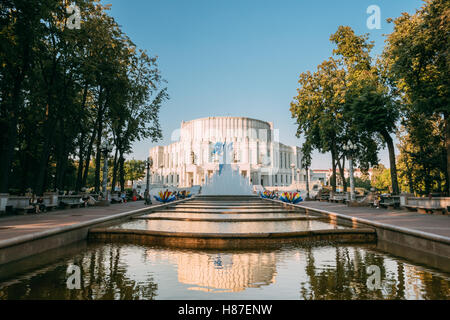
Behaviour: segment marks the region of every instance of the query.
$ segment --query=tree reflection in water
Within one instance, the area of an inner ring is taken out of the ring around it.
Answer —
[[[321,299],[348,300],[359,299],[363,300],[384,299],[447,299],[450,295],[449,281],[413,266],[409,266],[408,283],[405,282],[405,265],[400,261],[388,261],[397,264],[396,272],[388,271],[385,259],[381,254],[363,248],[335,246],[335,265],[325,265],[317,262],[315,258],[315,247],[305,247],[306,257],[306,272],[308,281],[300,283],[300,298],[305,299]],[[380,267],[381,289],[371,291],[366,284],[369,276],[373,273],[367,273],[367,267],[373,265]],[[405,289],[408,284],[409,290]]]
[[[69,260],[60,261],[51,267],[35,271],[28,275],[24,281],[16,281],[10,285],[0,289],[0,300],[5,299],[50,299],[73,300],[125,300],[146,299],[153,300],[157,295],[158,286],[154,281],[152,275],[148,274],[146,280],[142,283],[130,278],[127,274],[128,264],[121,264],[121,245],[111,245],[97,246]],[[81,279],[81,288],[72,290],[67,288],[66,282],[68,277],[66,271],[69,263],[80,267]]]
[[[80,299],[84,300],[113,299],[169,299],[175,296],[181,298],[215,299],[219,298],[254,299],[256,294],[263,299],[336,299],[340,300],[361,299],[448,299],[450,295],[450,281],[448,275],[424,268],[407,261],[381,252],[369,245],[348,246],[340,245],[285,246],[275,250],[243,250],[226,252],[194,250],[182,250],[114,243],[110,244],[92,244],[77,253],[69,253],[38,264],[32,264],[32,269],[17,268],[17,274],[9,276],[5,282],[0,282],[0,299]],[[69,290],[65,284],[69,276],[66,271],[69,264],[80,266],[81,290]],[[372,265],[380,267],[381,290],[370,290],[366,283],[370,275],[366,268]],[[193,290],[204,288],[209,290]]]

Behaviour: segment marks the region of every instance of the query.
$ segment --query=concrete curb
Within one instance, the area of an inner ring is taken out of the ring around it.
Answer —
[[[450,238],[421,231],[408,228],[400,227],[378,222],[373,221],[358,217],[349,216],[344,214],[334,212],[326,210],[309,207],[305,205],[299,204],[291,204],[283,202],[278,200],[270,199],[265,199],[276,203],[280,203],[285,205],[308,210],[327,215],[332,217],[341,218],[352,222],[356,222],[367,225],[382,229],[399,232],[405,234],[410,235],[428,240],[439,242],[450,245]]]
[[[260,238],[264,239],[269,238],[285,238],[304,237],[318,235],[331,235],[364,234],[373,235],[377,232],[373,229],[369,228],[341,229],[327,229],[291,232],[279,232],[257,233],[203,233],[181,232],[171,232],[147,230],[125,229],[94,228],[89,231],[89,238],[96,238],[96,235],[113,234],[118,234],[143,235],[164,237],[185,238],[194,238],[231,239],[246,239],[251,238],[256,239]]]
[[[278,248],[286,244],[309,244],[313,243],[327,245],[331,243],[364,244],[377,242],[377,237],[375,229],[336,229],[308,231],[277,233],[241,233],[237,234],[195,233],[162,232],[145,230],[115,229],[96,228],[90,230],[88,237],[89,241],[103,242],[108,242],[112,241],[138,244],[145,244],[176,248],[195,249],[216,249],[226,250],[259,249]]]
[[[233,219],[227,218],[193,218],[171,217],[160,217],[142,216],[137,217],[133,217],[132,220],[158,220],[179,221],[183,221],[206,222],[228,222],[232,223],[239,222],[272,222],[295,221],[302,221],[319,220],[323,220],[327,217],[305,217],[301,216],[297,217],[273,218],[254,218],[256,219],[242,218]]]

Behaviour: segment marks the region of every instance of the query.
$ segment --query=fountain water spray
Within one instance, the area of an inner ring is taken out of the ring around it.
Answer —
[[[207,179],[205,186],[203,186],[201,194],[204,195],[253,195],[253,188],[248,179],[239,174],[239,170],[233,170],[232,165],[226,162],[227,156],[233,149],[233,144],[217,143],[213,154],[217,154],[221,159],[219,167],[219,171],[214,174],[210,180]]]

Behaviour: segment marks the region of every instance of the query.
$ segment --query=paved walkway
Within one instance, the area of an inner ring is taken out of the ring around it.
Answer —
[[[104,217],[111,216],[121,213],[138,209],[149,207],[144,205],[144,201],[137,201],[123,204],[115,204],[105,207],[93,207],[73,209],[58,210],[37,214],[29,214],[21,216],[6,216],[0,218],[0,241],[16,237],[66,226],[73,225],[79,223]]]
[[[146,207],[143,201],[137,201],[124,204],[114,204],[107,207],[94,207],[75,209],[58,210],[50,212],[38,214],[30,214],[22,216],[12,216],[0,218],[0,241],[20,236],[71,225],[113,215]],[[363,207],[347,207],[346,205],[326,202],[310,201],[300,205],[306,207],[313,209],[319,209],[365,219],[386,224],[420,231],[446,237],[450,239],[450,216],[434,215],[427,215],[399,210],[379,209]]]
[[[301,204],[301,206],[313,209],[319,209],[354,217],[361,218],[372,221],[409,229],[415,230],[428,233],[446,237],[450,239],[450,216],[446,215],[437,215],[423,214],[401,210],[363,207],[348,207],[347,205],[334,203],[314,201],[309,201]]]

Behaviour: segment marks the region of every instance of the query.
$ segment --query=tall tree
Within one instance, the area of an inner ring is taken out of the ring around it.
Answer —
[[[11,173],[11,167],[14,157],[14,152],[17,145],[19,116],[23,109],[26,98],[25,94],[32,84],[28,81],[35,63],[36,48],[40,39],[44,36],[45,28],[45,21],[54,11],[56,1],[49,0],[36,2],[32,6],[27,0],[11,0],[2,2],[0,9],[1,28],[0,33],[0,126],[3,130],[0,130],[0,192],[8,192],[9,180]]]
[[[444,120],[438,116],[427,116],[421,113],[408,112],[408,117],[403,120],[402,133],[399,137],[400,142],[399,147],[400,152],[399,159],[402,169],[400,172],[401,177],[409,187],[409,192],[423,194],[427,195],[432,192],[444,193],[447,189],[446,182],[446,155],[445,134],[443,133],[445,129]]]
[[[415,112],[419,112],[429,117],[435,115],[442,117],[445,123],[446,156],[447,162],[447,194],[450,187],[449,179],[450,175],[450,127],[449,123],[450,105],[450,69],[449,64],[450,48],[450,2],[445,0],[425,0],[422,8],[412,15],[406,13],[394,20],[394,30],[388,37],[384,53],[384,57],[393,86],[397,89],[404,105],[410,108]]]
[[[163,82],[156,64],[156,59],[137,49],[113,18],[108,15],[109,6],[101,4],[99,0],[74,0],[81,12],[81,29],[68,28],[67,0],[43,0],[32,4],[23,0],[1,1],[0,10],[0,139],[0,193],[17,188],[22,192],[31,187],[38,195],[49,189],[81,188],[92,182],[98,191],[100,182],[101,153],[100,146],[103,140],[114,141],[117,156],[114,162],[122,165],[122,177],[124,160],[134,141],[145,138],[159,139],[161,135],[158,119],[159,108],[167,98],[166,89],[161,86]],[[93,156],[95,167],[91,166]]]
[[[330,40],[336,44],[336,49],[332,52],[339,57],[338,61],[346,71],[346,78],[347,88],[345,96],[344,113],[354,130],[361,136],[372,136],[375,134],[380,135],[383,141],[387,145],[389,153],[392,188],[393,195],[399,193],[395,151],[393,139],[391,135],[396,133],[396,124],[399,119],[399,111],[398,106],[392,96],[389,88],[383,78],[379,65],[373,62],[370,54],[374,44],[368,42],[368,35],[357,36],[350,27],[340,26],[335,34],[330,37]],[[380,141],[375,136],[371,141]]]
[[[331,180],[332,189],[336,192],[336,170],[339,166],[342,183],[346,190],[346,182],[344,170],[346,157],[350,155],[342,148],[350,141],[359,146],[358,151],[352,154],[355,164],[359,164],[361,168],[366,170],[372,165],[378,163],[376,137],[361,130],[357,120],[349,112],[349,89],[352,80],[349,75],[349,71],[344,68],[343,63],[332,57],[318,66],[316,73],[306,72],[300,75],[298,94],[291,104],[291,114],[298,122],[297,137],[304,135],[309,146],[322,152],[331,152],[333,173]]]
[[[336,191],[336,164],[339,159],[338,146],[341,140],[341,135],[343,127],[343,120],[341,112],[344,85],[343,72],[337,68],[334,60],[331,58],[319,65],[315,73],[307,72],[301,74],[298,81],[300,88],[296,90],[298,94],[291,103],[290,111],[293,118],[295,118],[298,126],[296,135],[299,137],[303,134],[309,146],[318,150],[323,153],[327,152],[331,152],[332,160],[333,174],[331,180],[333,191]]]

